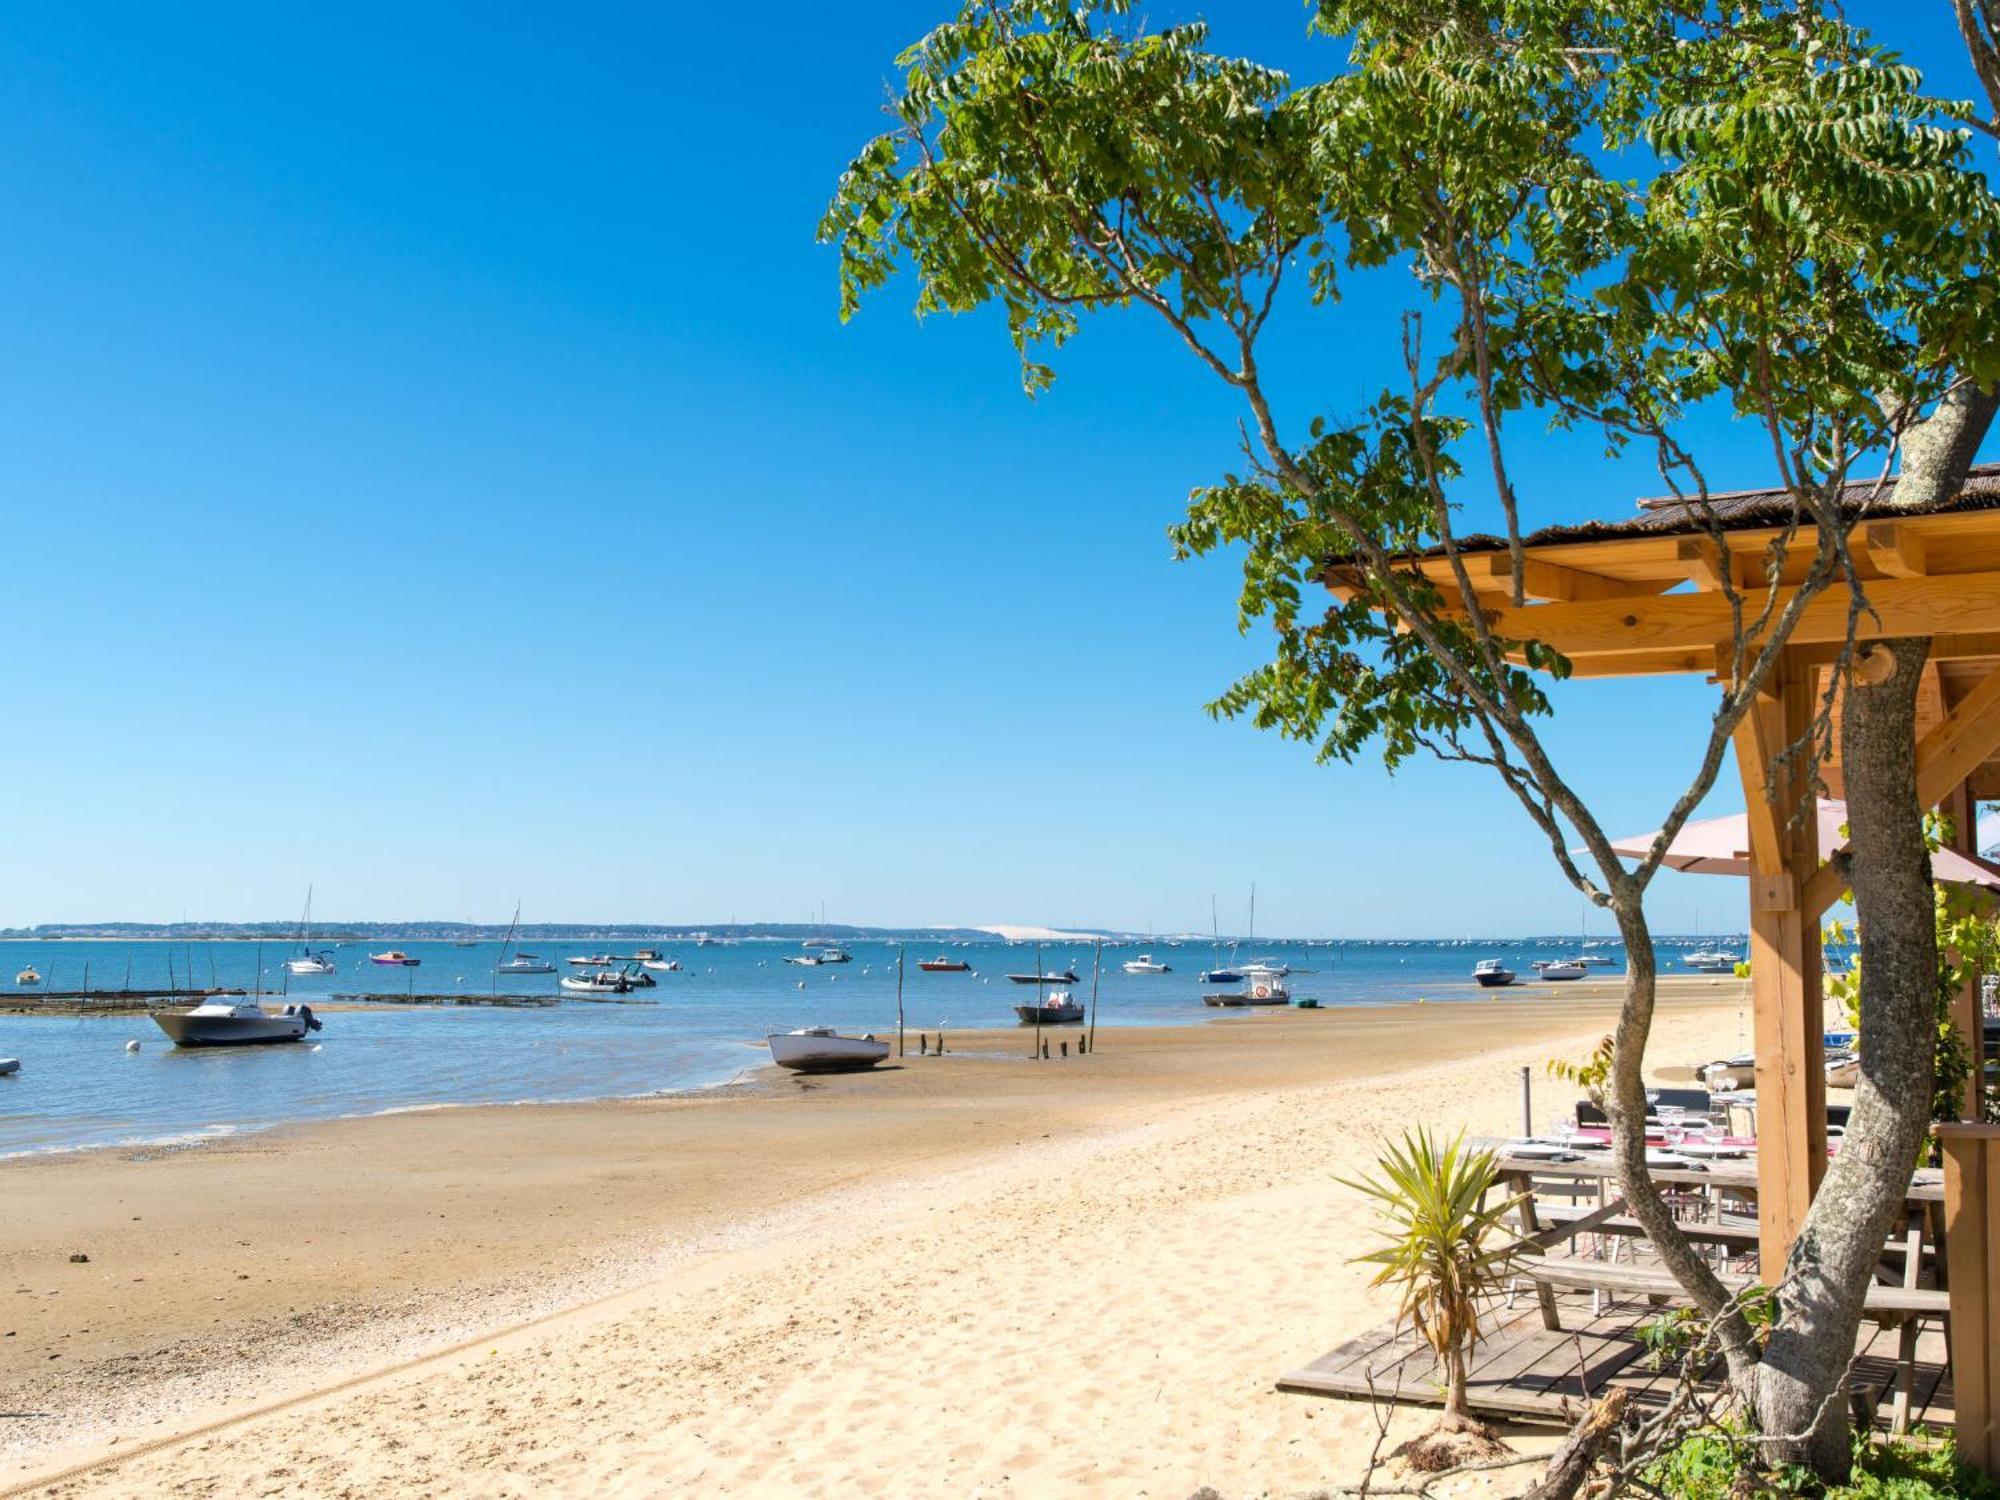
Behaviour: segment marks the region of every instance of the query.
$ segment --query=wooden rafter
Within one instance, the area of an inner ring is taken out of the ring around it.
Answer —
[[[1638,598],[1663,594],[1673,580],[1624,580],[1527,557],[1523,562],[1522,581],[1525,597],[1547,601],[1572,602]],[[1486,553],[1465,559],[1468,571],[1480,593],[1511,594],[1513,573],[1511,557],[1506,553]],[[1491,588],[1477,587],[1481,583],[1491,583]]]
[[[1927,546],[1924,536],[1905,523],[1882,522],[1866,525],[1864,533],[1865,550],[1877,568],[1886,576],[1896,578],[1920,578],[1928,573]]]
[[[1915,756],[1919,805],[1926,808],[1938,805],[2000,748],[2000,669],[1980,680],[1917,744]]]

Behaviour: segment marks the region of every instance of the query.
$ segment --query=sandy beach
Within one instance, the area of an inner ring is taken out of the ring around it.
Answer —
[[[1498,1132],[1519,1127],[1519,1068],[1534,1067],[1538,1127],[1572,1096],[1541,1074],[1545,1059],[1586,1052],[1614,1013],[1613,986],[1597,983],[1471,1002],[1251,1015],[1184,1027],[1105,1030],[1098,1055],[1031,1063],[1024,1033],[956,1035],[952,1052],[855,1077],[801,1081],[764,1069],[703,1095],[605,1104],[438,1110],[313,1125],[178,1151],[101,1151],[6,1162],[0,1256],[8,1300],[0,1314],[0,1485],[8,1495],[1149,1495],[1281,1495],[1354,1478],[1374,1431],[1364,1408],[1274,1392],[1274,1378],[1390,1312],[1349,1258],[1365,1246],[1368,1210],[1337,1178],[1368,1170],[1377,1140],[1411,1122]],[[1669,984],[1649,1063],[1668,1067],[1724,1054],[1745,1041],[1745,987],[1730,979]]]

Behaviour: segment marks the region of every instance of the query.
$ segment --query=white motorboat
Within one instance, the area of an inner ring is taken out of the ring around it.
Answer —
[[[213,996],[188,1011],[154,1012],[152,1019],[178,1047],[238,1046],[297,1042],[323,1027],[307,1004],[288,1004],[276,1012],[266,1011],[256,997],[238,996]]]
[[[1262,959],[1240,966],[1240,972],[1245,976],[1252,979],[1259,978],[1273,979],[1287,977],[1291,972],[1288,964],[1271,959]]]
[[[1541,960],[1531,964],[1538,978],[1545,981],[1571,981],[1586,977],[1588,970],[1584,964],[1575,960]]]
[[[657,956],[642,958],[642,967],[646,969],[661,972],[679,972],[682,967],[677,960]]]
[[[618,962],[616,956],[608,954],[598,954],[583,956],[568,956],[565,961],[568,965],[576,967],[605,968]]]
[[[28,965],[17,973],[15,981],[17,986],[26,987],[41,985],[42,977],[33,965]]]
[[[834,964],[846,964],[852,961],[851,953],[833,943],[822,943],[818,949],[816,962],[823,965]]]
[[[1474,979],[1482,987],[1504,987],[1514,984],[1516,977],[1515,972],[1507,968],[1500,959],[1487,959],[1478,962],[1473,972]]]
[[[635,965],[620,969],[601,969],[583,977],[565,976],[559,982],[560,988],[573,993],[598,996],[624,996],[635,990],[656,987],[657,982]]]
[[[1738,955],[1718,949],[1700,949],[1685,955],[1683,961],[1685,965],[1700,972],[1711,973],[1733,973],[1740,960]]]
[[[1155,962],[1151,954],[1147,953],[1122,964],[1123,971],[1132,974],[1165,974],[1171,972],[1170,965]]]
[[[766,1040],[775,1064],[798,1072],[837,1072],[866,1070],[889,1057],[890,1045],[870,1035],[859,1037],[843,1036],[833,1029],[821,1027],[769,1035]]]

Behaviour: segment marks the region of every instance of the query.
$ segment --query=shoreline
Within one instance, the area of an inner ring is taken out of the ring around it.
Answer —
[[[718,1046],[738,1046],[759,1054],[723,1076],[656,1089],[508,1099],[426,1100],[301,1119],[276,1118],[251,1122],[209,1121],[118,1139],[34,1146],[18,1150],[0,1149],[0,1164],[95,1153],[184,1151],[278,1131],[410,1113],[468,1109],[509,1109],[607,1104],[705,1094],[740,1084],[761,1070],[772,1069],[760,1038],[718,1039]],[[1530,980],[1496,992],[1461,981],[1429,987],[1429,993],[1412,999],[1323,1000],[1314,1015],[1372,1011],[1402,1006],[1540,1003],[1546,1001],[1599,1001],[1619,994],[1618,975],[1552,984]],[[1204,1011],[1167,1019],[1113,1016],[1099,1028],[1113,1034],[1182,1030],[1245,1024],[1268,1011]],[[85,1008],[39,1009],[0,994],[0,1018],[15,1019],[132,1021],[148,1018],[148,1010]],[[1744,982],[1725,975],[1667,975],[1658,980],[1660,999],[1734,996]],[[317,1014],[383,1014],[440,1015],[456,1007],[386,1001],[377,1003],[326,1003],[313,1006]],[[1017,1029],[973,1028],[949,1036],[982,1036],[994,1049],[1033,1030],[1025,1025]],[[1080,1024],[1044,1027],[1052,1045],[1088,1030]],[[0,1090],[33,1082],[30,1075],[0,1081]],[[1297,1008],[1282,1008],[1277,1014],[1297,1015]],[[0,1092],[0,1107],[11,1101]]]
[[[394,1381],[396,1371],[497,1331],[593,1325],[606,1298],[701,1312],[692,1285],[741,1290],[748,1262],[778,1261],[904,1219],[944,1235],[923,1286],[947,1302],[984,1263],[952,1247],[951,1220],[1015,1234],[1014,1192],[1054,1193],[1058,1204],[1112,1187],[1130,1170],[1095,1165],[1117,1156],[1163,1176],[1148,1212],[1217,1188],[1214,1170],[1182,1155],[1215,1155],[1226,1175],[1276,1150],[1282,1172],[1300,1171],[1282,1138],[1325,1111],[1328,1148],[1344,1159],[1373,1144],[1371,1134],[1337,1122],[1363,1098],[1396,1099],[1406,1078],[1421,1080],[1448,1122],[1470,1103],[1503,1129],[1519,1116],[1518,1065],[1588,1047],[1611,1013],[1612,1001],[1576,994],[1522,1005],[1383,1006],[1222,1018],[1223,1024],[1119,1028],[1093,1057],[1030,1063],[1017,1032],[959,1033],[955,1052],[871,1073],[814,1081],[759,1067],[731,1086],[616,1103],[454,1107],[294,1125],[163,1155],[98,1151],[0,1161],[0,1193],[38,1211],[0,1225],[0,1264],[13,1281],[0,1326],[0,1406],[21,1416],[0,1430],[0,1488],[215,1420],[258,1390],[266,1400],[305,1399],[336,1384]],[[1741,1001],[1732,993],[1663,997],[1659,1063],[1682,1063],[1711,1046]],[[867,1286],[911,1273],[893,1245],[862,1279]],[[1477,1076],[1477,1091],[1435,1087],[1455,1073]],[[1060,1242],[1076,1226],[1063,1208],[1049,1222]],[[1282,1219],[1257,1230],[1276,1246],[1289,1231]],[[862,1265],[835,1257],[843,1277]]]

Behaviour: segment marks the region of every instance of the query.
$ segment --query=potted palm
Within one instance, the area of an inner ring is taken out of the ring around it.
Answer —
[[[1383,1247],[1356,1260],[1378,1267],[1371,1285],[1396,1287],[1400,1292],[1399,1323],[1407,1321],[1435,1356],[1443,1392],[1443,1411],[1434,1426],[1397,1451],[1412,1468],[1431,1471],[1507,1450],[1469,1410],[1466,1391],[1468,1364],[1479,1339],[1480,1303],[1500,1293],[1516,1249],[1503,1221],[1520,1199],[1488,1202],[1498,1174],[1492,1153],[1465,1147],[1463,1131],[1448,1144],[1419,1126],[1385,1148],[1376,1178],[1345,1182],[1373,1199],[1388,1233]]]

